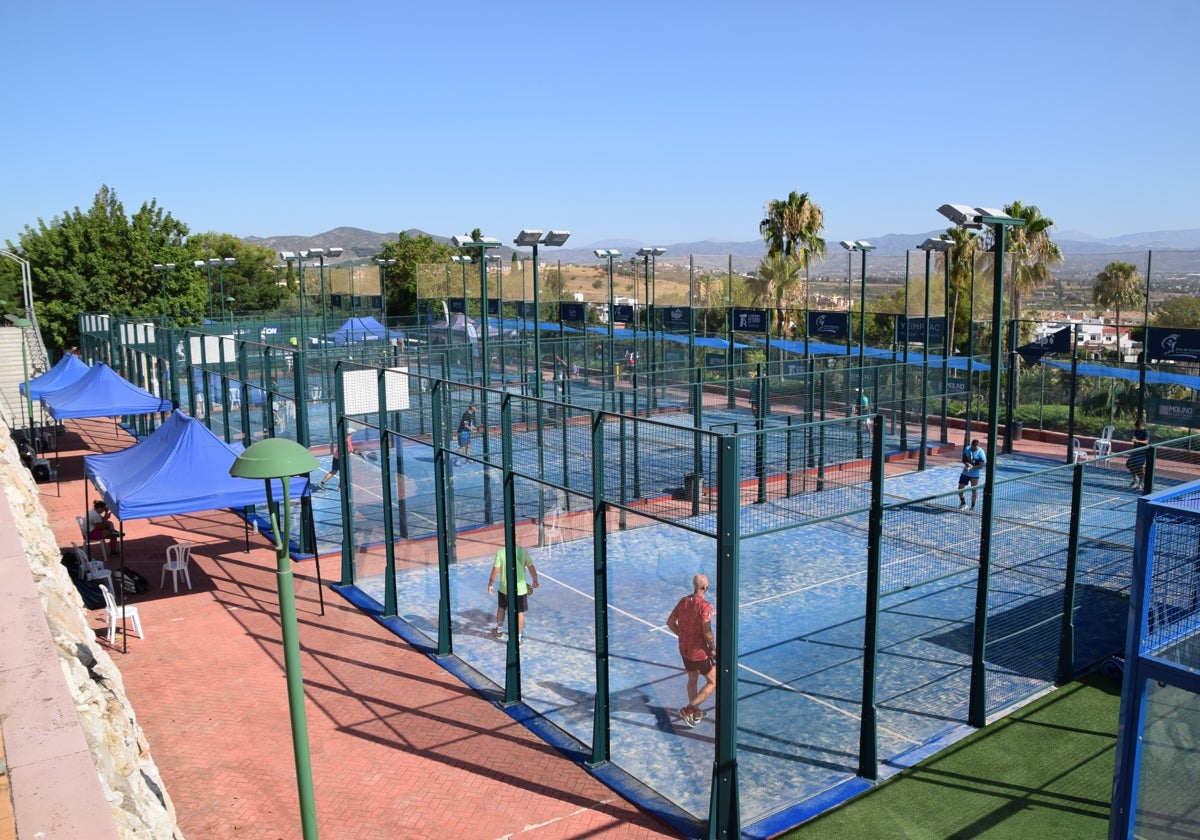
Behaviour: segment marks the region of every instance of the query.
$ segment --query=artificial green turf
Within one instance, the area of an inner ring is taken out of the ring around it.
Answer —
[[[820,838],[1038,838],[1106,838],[1119,708],[1119,685],[1098,674],[1067,685],[957,743],[842,806],[780,836],[789,840],[816,840]]]

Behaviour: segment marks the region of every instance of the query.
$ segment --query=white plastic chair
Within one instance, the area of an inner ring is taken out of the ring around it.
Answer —
[[[108,626],[107,639],[110,644],[115,644],[115,638],[118,622],[122,621],[122,609],[125,622],[131,624],[138,637],[144,640],[144,635],[137,608],[128,606],[121,607],[117,605],[111,590],[103,584],[99,584],[104,597]]]
[[[1091,450],[1083,449],[1078,439],[1079,438],[1072,438],[1071,444],[1073,453],[1072,462],[1077,463],[1081,461],[1087,460],[1092,453]]]
[[[93,540],[88,536],[89,532],[88,522],[85,516],[75,516],[85,547],[91,543],[97,543],[100,547],[100,551],[104,562],[107,563],[109,559],[108,545],[107,541],[103,538]]]
[[[553,547],[555,543],[563,544],[565,538],[562,529],[562,520],[564,513],[561,508],[556,508],[548,514],[545,520],[545,524],[543,532],[543,544],[549,553],[553,553]]]
[[[167,560],[163,565],[160,583],[160,589],[165,582],[165,577],[168,572],[172,574],[173,582],[173,591],[178,593],[178,580],[181,573],[190,591],[192,587],[188,568],[190,557],[190,550],[193,544],[186,542],[169,545],[166,551]]]
[[[80,579],[88,581],[107,580],[109,587],[113,585],[112,575],[111,571],[107,569],[102,561],[91,559],[84,548],[72,541],[71,543],[76,559]]]
[[[1099,458],[1107,458],[1111,456],[1112,448],[1112,437],[1115,430],[1114,426],[1109,425],[1103,428],[1100,437],[1095,440],[1093,444],[1093,449],[1094,457]]]
[[[240,409],[242,400],[240,387],[230,386],[229,389],[229,397],[231,409],[232,410]]]

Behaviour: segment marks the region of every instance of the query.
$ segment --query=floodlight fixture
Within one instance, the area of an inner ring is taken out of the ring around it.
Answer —
[[[204,260],[195,260],[192,265],[196,268],[202,268],[207,266],[207,262]],[[282,258],[282,252],[281,255]]]
[[[317,258],[322,257],[325,253],[325,248],[310,248],[305,252],[309,258]]]
[[[522,230],[513,241],[515,245],[526,247],[537,245],[541,243],[542,234],[542,230]]]
[[[386,267],[391,266],[396,264],[396,259],[388,259],[378,258],[374,260],[378,265],[382,267]]]
[[[233,257],[227,257],[223,259],[223,265],[232,265],[236,264],[236,259]]]
[[[957,226],[977,226],[979,223],[976,217],[978,215],[973,208],[967,205],[957,204],[944,204],[937,208],[937,212],[944,216],[953,224]]]
[[[331,247],[327,249],[327,255],[332,258],[340,257],[345,250],[341,247]]]
[[[952,248],[953,242],[949,240],[941,238],[929,238],[916,247],[927,252],[935,251],[940,252],[947,252]]]
[[[621,252],[616,249],[595,249],[594,253],[597,258],[604,259],[612,259],[621,256]]]
[[[545,236],[542,241],[544,245],[557,247],[564,245],[571,235],[571,231],[557,230],[551,230]]]
[[[295,253],[290,251],[279,251],[280,258],[286,262],[294,261],[297,258]],[[199,265],[202,263],[198,262],[195,264]]]
[[[208,259],[208,266],[218,266],[222,265],[222,260],[219,258],[212,258]]]
[[[853,251],[857,250],[857,243],[853,241],[843,240],[838,243],[844,248],[849,251]]]
[[[469,263],[473,262],[472,256],[467,255],[453,255],[451,258],[452,262]]]
[[[992,208],[978,207],[974,209],[980,216],[998,219],[1009,219],[1014,218],[1002,210]]]
[[[877,247],[872,245],[868,242],[860,240],[855,243],[859,251],[868,251],[873,250]]]
[[[656,257],[665,254],[665,248],[657,247],[642,247],[637,252],[637,256],[648,257]]]
[[[459,248],[474,244],[474,240],[468,235],[464,235],[460,236],[456,235],[451,238],[451,242],[454,247]]]
[[[488,262],[495,262],[497,263],[502,261],[501,255],[497,254],[488,254],[487,257]]]

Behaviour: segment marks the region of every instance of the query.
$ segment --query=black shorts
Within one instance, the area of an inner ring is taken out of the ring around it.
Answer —
[[[528,603],[528,595],[517,595],[516,608],[517,613],[522,613],[527,611]],[[498,605],[500,609],[507,610],[508,606],[508,597],[506,593],[498,592]]]
[[[959,478],[958,486],[959,490],[965,488],[969,483],[977,486],[979,482],[979,478],[961,474]]]
[[[332,474],[337,474],[340,469],[340,460],[338,456],[333,456],[330,472]]]
[[[706,657],[705,659],[693,661],[694,660],[683,659],[685,670],[689,673],[698,673],[706,677],[712,670],[713,666],[710,659]]]

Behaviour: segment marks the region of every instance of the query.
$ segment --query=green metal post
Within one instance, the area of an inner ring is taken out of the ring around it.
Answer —
[[[871,507],[868,524],[867,578],[865,599],[863,681],[860,726],[859,776],[872,781],[878,779],[877,735],[876,676],[878,660],[879,599],[881,588],[884,471],[884,430],[882,422],[875,422],[873,426],[871,474]]]
[[[449,464],[452,452],[446,445],[448,434],[446,424],[447,380],[434,380],[431,403],[432,411],[432,432],[434,447],[434,494],[437,529],[439,592],[437,657],[444,657],[453,654],[449,568],[455,554],[454,531],[455,523],[451,521],[451,513],[454,509],[453,486],[449,478]]]
[[[591,766],[597,766],[608,762],[610,757],[610,713],[609,676],[610,656],[608,623],[607,532],[608,505],[605,499],[604,469],[592,468],[593,590],[595,637],[595,690]],[[604,413],[593,411],[591,419],[591,436],[592,464],[597,465],[604,464],[605,458]]]
[[[740,491],[738,476],[739,440],[737,436],[724,435],[719,438],[717,453],[717,520],[716,625],[717,661],[715,729],[716,739],[710,794],[710,806],[708,838],[740,838],[740,800],[737,749],[738,705],[738,661],[739,573],[740,527],[739,523]]]

